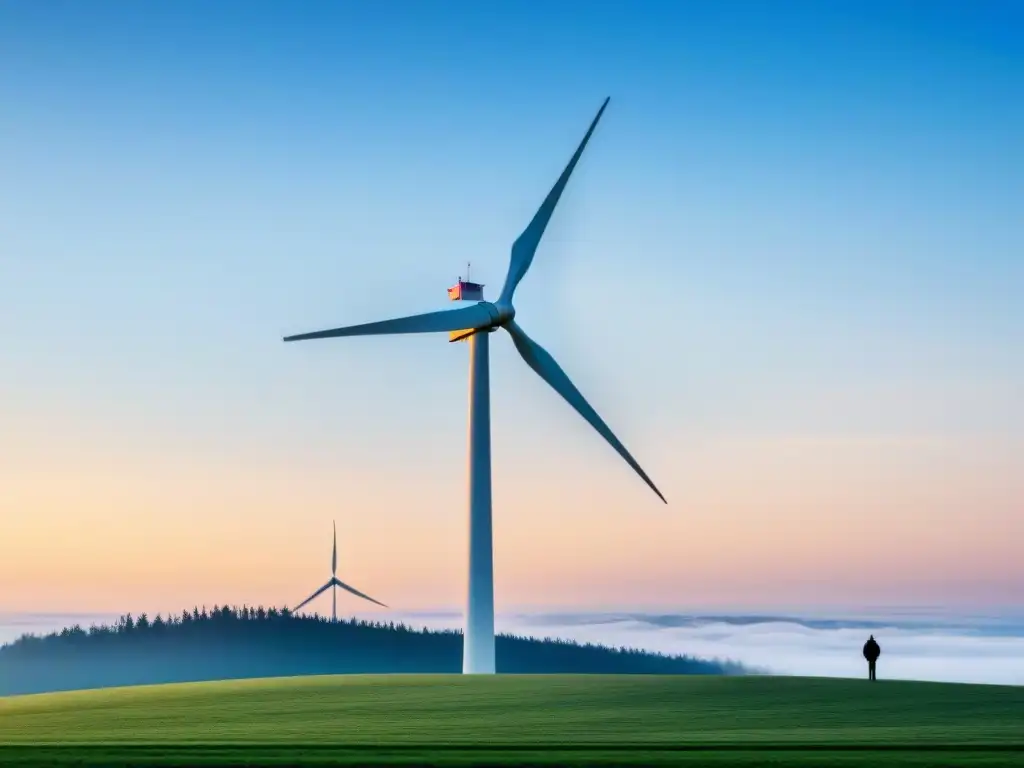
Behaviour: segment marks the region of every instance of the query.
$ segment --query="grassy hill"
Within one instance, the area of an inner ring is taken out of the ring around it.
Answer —
[[[903,682],[776,677],[648,676],[393,676],[331,676],[151,686],[0,698],[0,760],[0,765],[67,763],[104,765],[162,763],[260,764],[410,762],[419,764],[500,763],[736,764],[751,765],[1024,765],[1024,688]]]

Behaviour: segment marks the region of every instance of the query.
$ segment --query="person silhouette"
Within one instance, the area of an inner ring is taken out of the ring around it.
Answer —
[[[880,647],[874,638],[872,633],[863,648],[863,656],[868,661],[869,671],[869,680],[876,681],[876,662],[881,653]]]

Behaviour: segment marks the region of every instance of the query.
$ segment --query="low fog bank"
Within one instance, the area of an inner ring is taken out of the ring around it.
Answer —
[[[866,664],[860,653],[863,644],[872,633],[884,651],[877,665],[881,678],[1024,685],[1024,622],[1016,620],[964,620],[948,625],[933,621],[888,619],[863,620],[804,620],[782,617],[605,616],[584,618],[572,624],[563,617],[512,619],[510,627],[523,634],[546,634],[584,642],[597,638],[608,644],[623,644],[668,653],[682,649],[701,658],[728,658],[775,674],[838,677],[866,677]]]
[[[536,613],[499,616],[498,630],[535,637],[553,637],[618,646],[635,647],[665,653],[684,653],[706,659],[729,659],[753,670],[782,675],[866,678],[867,669],[860,650],[870,634],[874,634],[884,652],[877,666],[880,678],[932,681],[1024,685],[1024,612],[973,616],[907,610],[871,612],[853,616],[820,616],[693,613]],[[462,618],[454,613],[406,614],[416,622],[439,627],[460,627]]]

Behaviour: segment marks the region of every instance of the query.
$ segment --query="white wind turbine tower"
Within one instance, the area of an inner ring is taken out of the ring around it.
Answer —
[[[387,606],[339,580],[336,575],[337,561],[336,524],[332,522],[333,528],[332,573],[331,579],[301,603],[293,609],[292,614],[297,612],[329,588],[332,590],[332,622],[337,622],[337,615],[336,588],[341,588],[359,597],[386,608]]]
[[[468,284],[478,301],[470,306],[286,337],[285,342],[332,337],[448,332],[450,341],[468,339],[470,361],[469,384],[469,570],[463,653],[463,673],[495,673],[491,472],[489,362],[488,334],[499,328],[506,329],[523,360],[577,411],[619,454],[665,503],[665,498],[637,462],[583,396],[549,353],[529,337],[515,321],[516,312],[512,302],[515,290],[530,266],[542,236],[563,191],[608,103],[606,98],[573,156],[529,224],[512,246],[510,265],[503,288],[496,302],[483,301],[482,286]]]

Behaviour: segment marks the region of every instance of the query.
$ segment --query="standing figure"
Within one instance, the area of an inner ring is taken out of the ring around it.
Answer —
[[[881,653],[880,647],[871,634],[863,649],[863,656],[868,661],[869,671],[869,680],[876,681],[876,662]]]

